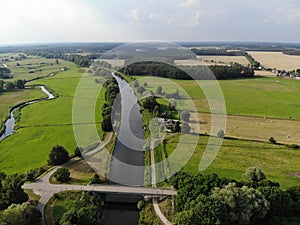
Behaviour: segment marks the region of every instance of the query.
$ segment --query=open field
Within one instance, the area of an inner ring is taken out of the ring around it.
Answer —
[[[76,70],[69,70],[60,73],[55,76],[32,82],[31,84],[42,84],[56,93],[59,97],[52,100],[40,102],[29,106],[22,109],[20,121],[16,125],[17,129],[15,134],[0,142],[0,170],[7,172],[7,173],[22,172],[41,166],[47,163],[48,155],[54,145],[58,144],[64,146],[72,154],[77,145],[74,136],[72,122],[72,109],[75,91],[78,83],[83,75]],[[98,138],[102,136],[102,132],[100,128],[101,114],[101,109],[104,102],[103,97],[105,89],[104,88],[98,97],[95,111],[99,110],[92,123],[82,118],[82,124],[76,124],[74,127],[91,129],[96,126],[99,136]],[[91,91],[95,90],[99,90],[98,84],[94,81],[95,77],[90,77],[86,75],[87,86],[86,88]],[[96,137],[91,137],[88,132],[81,134],[87,143],[94,143]],[[87,97],[85,103],[91,103]],[[86,111],[86,107],[82,107],[82,111]]]
[[[300,104],[299,100],[300,86],[300,82],[296,80],[269,78],[256,78],[253,79],[221,80],[216,83],[220,85],[220,87],[223,93],[228,114],[233,115],[242,115],[263,117],[287,119],[300,119]],[[156,77],[137,77],[137,79],[142,79],[139,83],[147,82],[148,84],[147,89],[156,93],[157,87],[161,86],[166,94],[174,93],[178,88],[181,96],[186,96],[180,88],[183,88],[189,96],[190,99],[181,99],[176,101],[179,109],[192,110],[190,103],[191,99],[194,103],[198,112],[210,112],[211,110],[203,92],[199,86],[195,81],[183,80],[173,80]],[[199,81],[200,86],[207,86],[211,85],[213,81]]]
[[[227,122],[225,136],[251,140],[266,141],[271,137],[274,137],[279,143],[300,144],[300,120],[293,120],[271,119],[259,117],[234,116],[228,115],[227,118]],[[210,133],[211,127],[211,115],[204,113],[191,113],[191,120],[190,125],[192,132],[199,133]],[[199,126],[194,126],[193,121],[200,121],[200,132],[199,130]]]
[[[255,71],[255,75],[259,76],[270,77],[277,77],[277,74],[270,71],[262,70],[255,70],[254,73]]]
[[[245,66],[249,65],[249,62],[245,56],[197,56],[197,58],[198,58],[205,62],[206,64],[211,65],[228,65],[231,63],[238,63]]]
[[[5,92],[0,94],[0,120],[4,122],[6,118],[9,114],[9,109],[12,107],[21,103],[35,99],[46,97],[46,95],[39,89],[23,89],[25,90],[20,90],[12,92]]]
[[[275,68],[279,70],[285,70],[289,71],[293,70],[298,69],[300,68],[300,56],[296,56],[286,55],[281,52],[259,52],[251,51],[247,53],[250,54],[255,60],[259,62],[265,67],[271,68],[273,69]]]
[[[222,177],[232,178],[238,180],[242,180],[242,175],[248,167],[257,166],[261,168],[265,172],[268,179],[279,182],[283,188],[286,188],[295,185],[299,185],[300,181],[300,178],[292,175],[296,172],[300,172],[300,166],[299,162],[300,158],[300,151],[295,150],[291,150],[283,146],[266,143],[241,140],[233,140],[225,139],[221,148],[217,156],[213,162],[203,173],[208,174],[216,173]],[[201,136],[193,155],[189,161],[184,166],[183,171],[193,173],[199,173],[199,164],[209,138],[205,136]],[[168,139],[167,151],[170,156],[178,142],[178,136]]]
[[[73,64],[69,62],[62,60],[58,59],[59,64],[56,64],[56,59],[49,59],[33,56],[31,56],[27,59],[19,60],[15,61],[11,61],[6,63],[7,67],[11,70],[11,74],[13,78],[7,80],[14,80],[21,79],[30,80],[39,77],[44,77],[49,75],[52,73],[61,71],[61,69],[65,67],[68,68],[73,68],[77,67]],[[16,64],[18,63],[19,65]]]
[[[239,64],[247,66],[249,63],[249,61],[243,56],[197,56],[197,59],[191,60],[174,60],[174,63],[177,65],[184,66],[188,66],[207,65],[228,65],[231,63],[239,63]]]

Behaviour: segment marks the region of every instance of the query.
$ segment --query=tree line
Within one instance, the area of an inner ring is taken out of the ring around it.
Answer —
[[[34,50],[29,50],[31,51],[27,51],[26,54],[31,55],[43,57],[49,59],[62,59],[67,61],[72,62],[76,64],[80,67],[89,67],[91,63],[91,59],[94,57],[98,57],[94,55],[85,56],[76,54],[67,54],[53,53],[44,51]]]
[[[125,75],[153,76],[157,76],[167,78],[175,79],[192,80],[190,79],[202,80],[213,79],[213,74],[216,79],[218,79],[248,78],[254,77],[254,71],[252,68],[236,63],[232,63],[227,66],[220,65],[204,66],[186,66],[180,67],[181,69],[171,65],[158,62],[138,62],[121,69],[120,72],[127,74]],[[193,77],[189,76],[190,73]]]
[[[247,169],[243,177],[243,181],[239,182],[235,180],[226,178],[220,178],[217,174],[209,175],[205,175],[201,174],[193,175],[181,172],[177,173],[174,177],[170,178],[169,182],[178,190],[178,194],[175,198],[175,203],[176,213],[174,219],[174,224],[179,225],[185,224],[202,225],[220,224],[225,225],[245,225],[270,224],[274,225],[289,224],[289,222],[299,218],[300,212],[300,186],[291,187],[285,190],[281,189],[279,183],[268,180],[262,170],[257,167],[252,167]]]
[[[22,80],[20,79],[18,80],[17,80],[13,82],[5,82],[2,80],[0,80],[0,93],[4,92],[5,91],[11,91],[17,89],[23,89],[25,88],[26,80]]]
[[[104,82],[103,87],[106,88],[105,96],[106,104],[105,102],[102,108],[102,116],[103,118],[101,126],[103,131],[108,132],[112,131],[112,115],[113,105],[116,98],[119,93],[119,87],[117,82],[115,78],[113,77],[111,77]],[[120,104],[117,104],[115,110],[120,110]]]
[[[247,54],[243,51],[238,50],[236,51],[228,51],[225,49],[199,49],[193,48],[190,50],[196,54],[196,55],[203,56],[244,56]]]

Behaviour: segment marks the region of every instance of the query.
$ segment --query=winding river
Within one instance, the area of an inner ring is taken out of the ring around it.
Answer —
[[[119,129],[118,136],[110,169],[110,179],[112,183],[134,186],[144,186],[144,154],[143,150],[144,142],[144,134],[142,118],[137,98],[129,84],[126,81],[119,77],[114,75],[115,78],[119,86],[121,97],[121,121]],[[107,196],[106,207],[104,211],[104,218],[103,225],[118,225],[122,224],[131,225],[137,225],[139,218],[139,212],[137,208],[137,202],[143,198],[143,196],[110,195]]]
[[[14,132],[15,122],[16,122],[14,117],[14,113],[16,109],[19,109],[24,107],[38,102],[42,100],[31,100],[33,101],[26,102],[17,106],[17,107],[12,108],[12,109],[10,112],[10,118],[6,121],[5,125],[5,129],[4,133],[0,136],[0,141],[1,141],[7,137],[13,134]],[[47,98],[48,100],[53,99],[56,97],[51,93],[43,86],[38,86],[41,90],[44,93],[48,96]]]

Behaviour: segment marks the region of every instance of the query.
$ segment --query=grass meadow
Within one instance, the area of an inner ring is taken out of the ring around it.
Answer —
[[[300,151],[289,149],[281,145],[274,145],[269,143],[243,140],[239,140],[225,139],[219,151],[217,156],[211,165],[204,171],[201,171],[205,174],[210,174],[215,173],[222,177],[232,178],[238,180],[242,180],[242,176],[246,169],[253,166],[258,166],[264,171],[268,179],[279,182],[283,188],[285,188],[296,185],[299,185],[299,178],[292,175],[300,170],[300,166],[299,162],[300,158]],[[194,152],[191,158],[185,165],[182,170],[183,171],[195,174],[200,172],[199,169],[199,165],[203,155],[206,146],[208,142],[208,136],[201,136]],[[169,157],[177,145],[179,140],[178,136],[173,136],[168,139],[167,150]]]
[[[64,146],[72,154],[77,144],[74,135],[73,128],[88,130],[96,126],[98,134],[97,138],[102,137],[102,132],[100,127],[100,123],[102,119],[101,110],[104,103],[104,88],[98,97],[95,111],[96,115],[92,122],[83,119],[81,124],[72,124],[72,110],[75,93],[78,84],[81,78],[85,79],[86,90],[99,90],[99,84],[96,84],[95,77],[83,74],[76,69],[72,69],[59,73],[52,77],[45,78],[31,82],[30,85],[44,85],[57,94],[58,98],[51,100],[46,100],[26,107],[21,110],[21,115],[20,120],[16,125],[16,130],[15,134],[7,138],[0,143],[0,170],[7,172],[7,173],[22,172],[41,166],[47,163],[48,155],[54,145],[58,144]],[[91,137],[88,132],[81,135],[87,143],[94,143],[96,137]],[[88,104],[90,103],[89,98],[83,100]],[[80,110],[85,111],[84,107]],[[86,96],[81,97],[85,98]]]

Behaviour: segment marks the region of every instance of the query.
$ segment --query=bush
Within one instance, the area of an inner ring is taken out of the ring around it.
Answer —
[[[65,148],[61,146],[57,145],[58,146],[53,147],[52,151],[50,152],[49,157],[48,164],[51,165],[60,165],[68,161],[69,157],[69,155]]]
[[[277,144],[277,141],[272,137],[270,137],[269,140],[270,143],[273,144]]]
[[[220,138],[224,138],[225,136],[224,130],[220,129],[217,134],[218,137]]]
[[[57,181],[64,182],[66,182],[70,180],[70,173],[68,168],[62,167],[63,168],[59,168],[54,174],[54,178],[55,177]]]
[[[101,184],[102,183],[98,174],[94,174],[94,175],[91,179],[89,183],[90,184]]]
[[[145,207],[145,201],[141,200],[137,203],[137,207],[140,211],[141,210]]]

